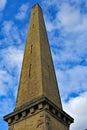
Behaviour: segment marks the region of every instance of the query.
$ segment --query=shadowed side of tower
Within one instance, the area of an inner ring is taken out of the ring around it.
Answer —
[[[73,119],[67,114],[62,110],[62,106],[59,92],[57,83],[51,54],[47,35],[44,21],[41,7],[37,4],[33,6],[31,16],[29,30],[27,38],[22,67],[19,85],[18,93],[16,102],[16,106],[14,112],[4,117],[4,120],[8,122],[10,130],[58,130],[58,129],[63,130],[68,130],[70,125],[73,121]]]

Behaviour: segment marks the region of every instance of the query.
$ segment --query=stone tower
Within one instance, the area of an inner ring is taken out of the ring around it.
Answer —
[[[23,62],[20,79],[18,93],[16,102],[16,106],[14,112],[9,114],[4,117],[4,120],[8,122],[9,128],[9,130],[69,130],[69,125],[73,122],[73,118],[71,117],[63,111],[59,92],[55,74],[49,44],[48,40],[44,21],[41,7],[37,4],[33,6],[31,16],[29,30],[25,49]]]

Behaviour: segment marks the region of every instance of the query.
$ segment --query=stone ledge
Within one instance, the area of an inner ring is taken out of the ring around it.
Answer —
[[[59,108],[48,99],[45,97],[41,97],[43,98],[39,98],[37,101],[36,99],[34,103],[34,101],[30,104],[28,104],[24,107],[20,109],[15,110],[14,112],[4,117],[4,120],[8,122],[9,126],[10,125],[21,120],[21,119],[25,119],[25,118],[33,115],[34,114],[39,112],[43,110],[47,110],[49,112],[57,119],[61,121],[68,126],[74,121],[72,117],[71,117],[67,114],[61,109]]]

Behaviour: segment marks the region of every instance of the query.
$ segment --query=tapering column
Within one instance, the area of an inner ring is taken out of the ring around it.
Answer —
[[[63,111],[60,96],[54,68],[48,39],[45,25],[42,11],[41,7],[37,4],[33,6],[30,20],[30,24],[24,54],[23,62],[20,79],[19,83],[19,87],[17,97],[16,104],[14,112],[4,117],[4,120],[8,122],[9,128],[9,130],[59,130],[68,130],[70,125],[73,121],[73,118],[71,117]]]

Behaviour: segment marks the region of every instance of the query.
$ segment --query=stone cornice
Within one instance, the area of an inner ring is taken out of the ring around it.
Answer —
[[[8,115],[4,116],[4,120],[8,122],[9,125],[13,124],[28,117],[33,115],[43,110],[45,110],[49,112],[50,114],[63,123],[68,126],[74,121],[72,117],[71,117],[62,110],[59,108],[53,103],[48,99],[45,97],[42,97],[38,98],[29,103],[25,104],[24,106],[17,109],[14,109],[16,110]]]

